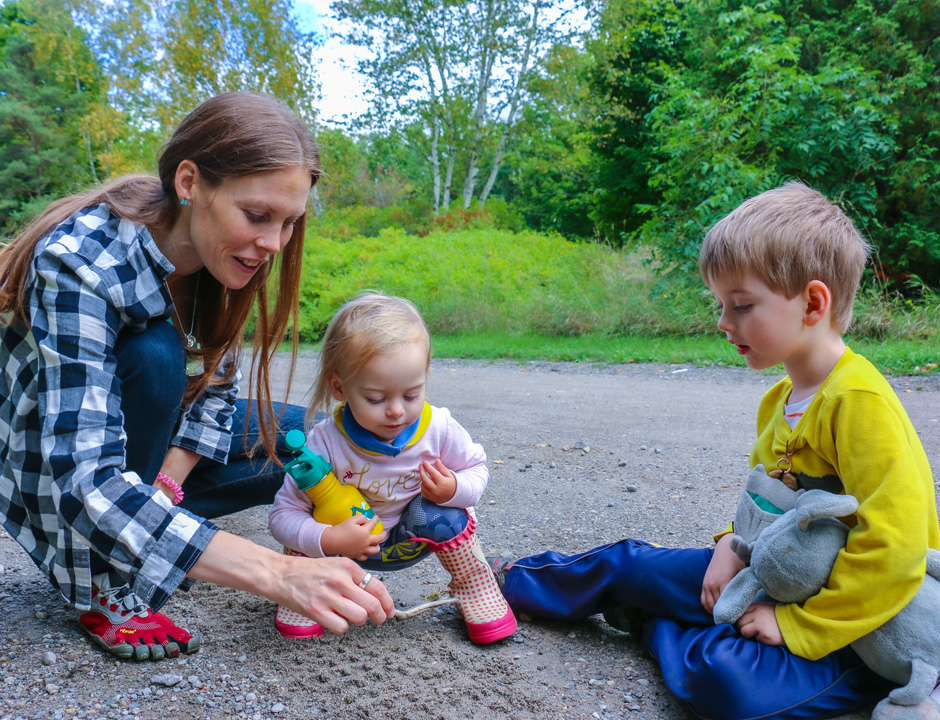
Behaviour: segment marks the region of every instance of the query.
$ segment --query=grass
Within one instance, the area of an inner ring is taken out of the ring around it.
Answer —
[[[522,362],[544,360],[594,363],[598,364],[657,363],[707,366],[746,367],[745,362],[723,338],[717,335],[666,336],[568,337],[552,337],[528,334],[463,334],[434,336],[434,356],[440,358],[488,359],[507,359]],[[930,374],[937,371],[938,350],[916,341],[894,340],[880,341],[847,337],[847,342],[852,349],[868,358],[884,373],[897,375]],[[770,372],[782,372],[782,366]]]
[[[433,232],[419,238],[394,229],[381,230],[378,237],[331,238],[311,237],[305,247],[305,264],[301,297],[301,338],[306,346],[317,340],[339,305],[367,288],[407,297],[419,307],[431,330],[436,357],[590,362],[609,364],[649,362],[701,365],[746,366],[715,327],[717,315],[714,299],[697,277],[682,283],[666,283],[655,273],[644,251],[626,251],[588,243],[571,243],[558,236],[480,228]],[[852,333],[846,342],[887,374],[935,373],[940,357],[940,294],[923,288],[903,296],[869,283],[858,296]]]

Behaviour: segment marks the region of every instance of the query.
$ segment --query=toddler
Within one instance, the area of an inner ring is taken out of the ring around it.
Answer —
[[[510,636],[517,627],[515,617],[500,592],[474,532],[476,522],[473,510],[488,482],[485,452],[444,408],[431,407],[425,400],[427,372],[431,357],[429,331],[415,306],[405,299],[372,293],[361,295],[341,308],[328,327],[322,345],[319,373],[307,419],[338,401],[330,417],[316,424],[306,439],[310,449],[328,460],[338,481],[358,487],[378,519],[357,514],[332,527],[313,519],[311,501],[288,474],[276,496],[269,518],[270,530],[288,553],[319,557],[341,555],[357,561],[367,570],[394,570],[411,566],[433,552],[452,577],[449,588],[465,621],[471,641],[485,644]],[[280,605],[275,616],[275,628],[286,637],[308,637],[324,633],[320,625]],[[371,534],[379,518],[387,532]]]

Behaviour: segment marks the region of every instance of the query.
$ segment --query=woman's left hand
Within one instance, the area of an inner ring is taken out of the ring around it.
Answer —
[[[422,462],[418,469],[422,484],[421,493],[424,498],[436,504],[441,504],[450,500],[454,497],[457,487],[457,480],[455,474],[443,465],[440,459],[436,459],[433,465],[429,462]]]

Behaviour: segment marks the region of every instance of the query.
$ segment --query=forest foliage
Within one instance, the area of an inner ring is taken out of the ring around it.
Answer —
[[[589,0],[344,0],[334,3],[346,41],[369,51],[358,67],[369,87],[370,111],[339,126],[321,124],[316,59],[321,37],[300,30],[291,0],[6,0],[0,13],[0,232],[9,236],[50,199],[129,171],[152,171],[158,148],[184,113],[208,96],[224,90],[247,89],[272,93],[297,110],[319,136],[326,175],[314,198],[312,232],[336,241],[391,232],[422,236],[439,228],[490,227],[558,234],[571,241],[617,247],[647,246],[657,266],[689,274],[705,230],[747,196],[798,177],[843,206],[876,248],[873,270],[880,280],[901,287],[940,285],[940,4],[923,0]],[[536,235],[518,232],[519,243],[536,243]]]

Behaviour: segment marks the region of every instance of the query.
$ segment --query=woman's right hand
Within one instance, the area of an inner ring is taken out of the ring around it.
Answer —
[[[371,578],[363,589],[360,584],[368,573],[348,558],[312,558],[282,555],[286,568],[281,574],[281,588],[275,601],[319,623],[334,633],[344,633],[350,624],[361,625],[370,620],[376,624],[381,624],[394,613],[394,604],[384,584],[376,578]]]
[[[707,612],[712,613],[715,605],[722,592],[727,585],[745,566],[730,547],[730,541],[733,536],[732,532],[720,537],[714,553],[704,576],[701,598],[701,604]]]
[[[370,519],[363,515],[354,515],[334,526],[325,528],[320,539],[320,546],[325,556],[341,556],[363,561],[380,551],[382,542],[387,538],[386,530],[373,536],[372,532],[379,520],[377,516]]]
[[[359,585],[368,573],[351,560],[344,558],[311,558],[285,555],[224,531],[217,531],[188,574],[192,578],[254,593],[293,610],[318,622],[334,633],[343,633],[351,623],[361,625],[370,620],[378,625],[394,614],[394,604],[384,585],[377,579],[373,579],[363,588]]]

